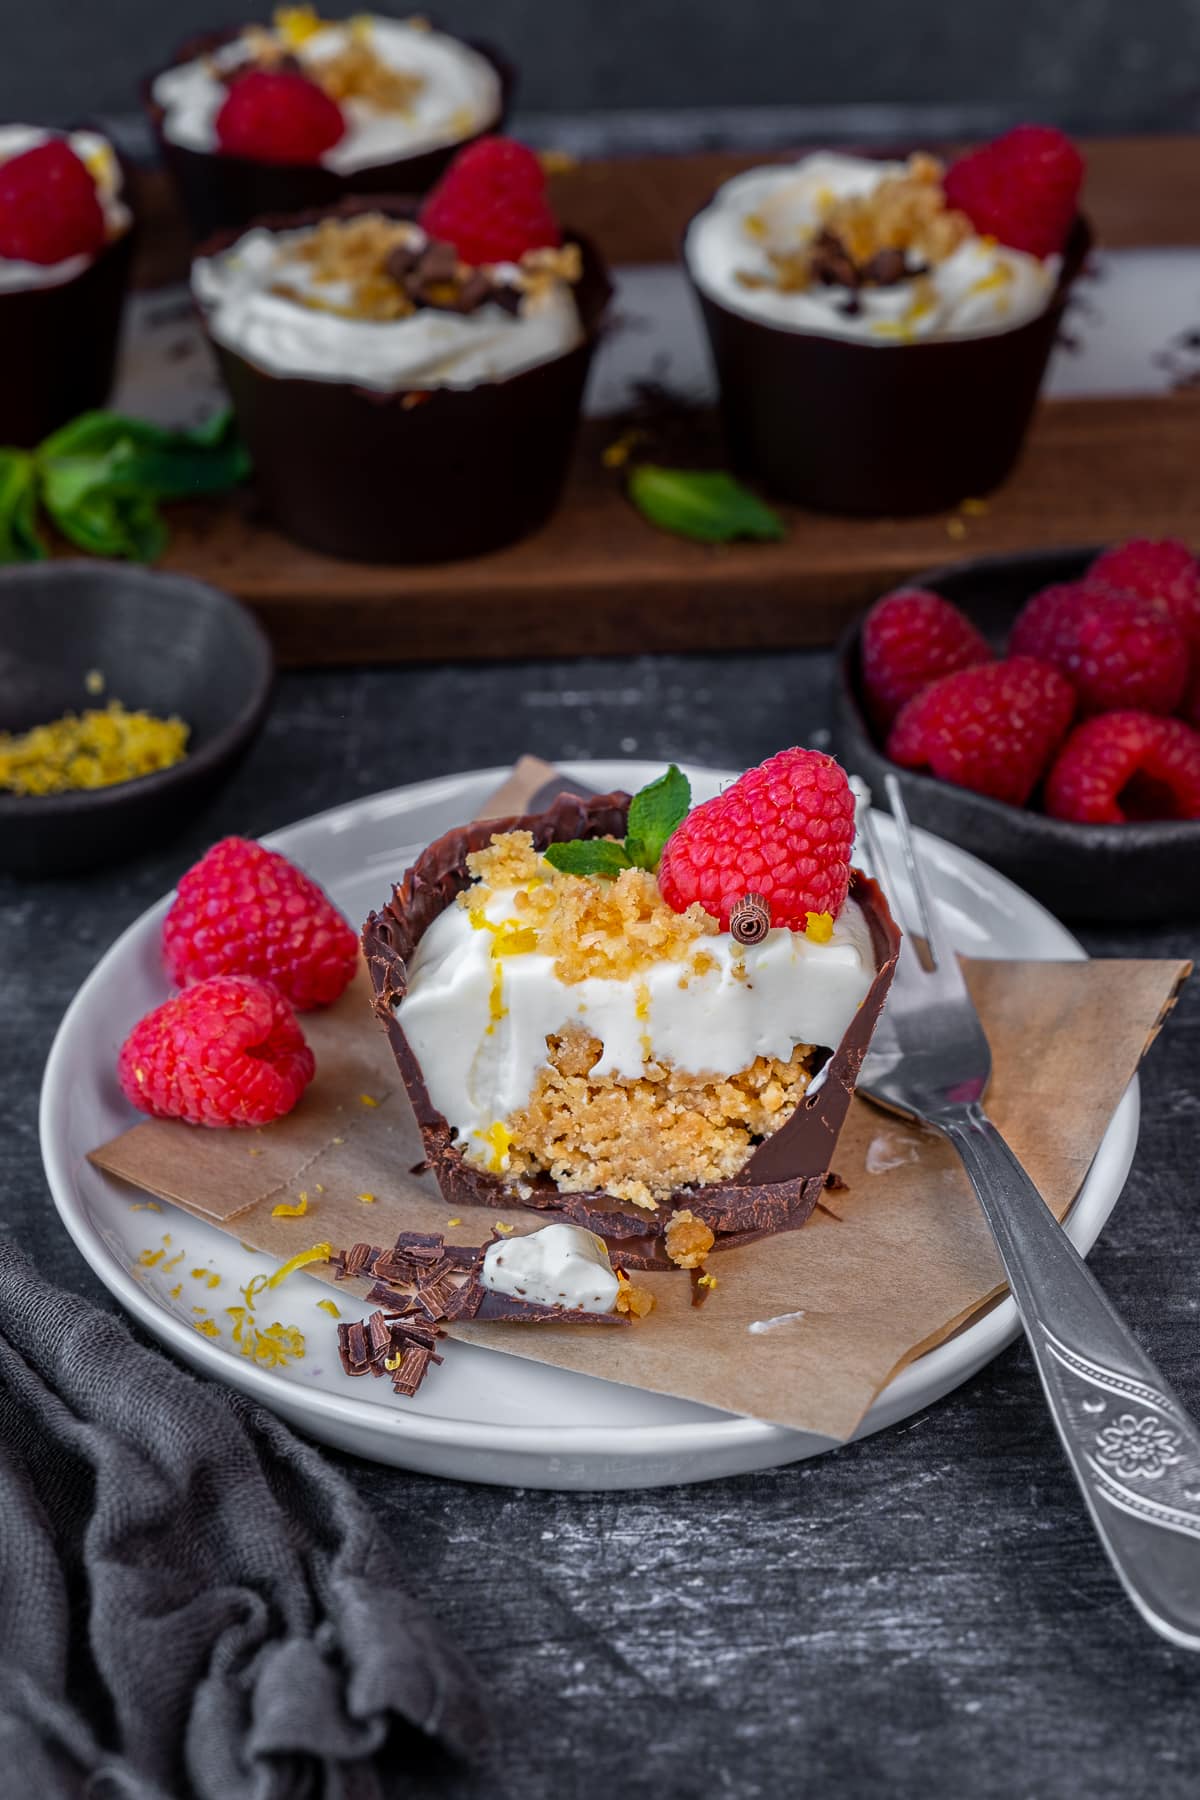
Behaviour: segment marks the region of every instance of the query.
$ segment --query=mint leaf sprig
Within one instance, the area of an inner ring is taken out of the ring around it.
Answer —
[[[142,420],[103,410],[84,413],[51,435],[33,450],[0,449],[0,562],[43,560],[50,552],[39,524],[39,512],[73,545],[91,554],[150,563],[166,548],[169,533],[159,511],[160,502],[224,491],[244,480],[250,469],[250,458],[234,432],[232,412],[227,409],[193,430],[172,431]]]
[[[625,869],[638,867],[655,873],[667,840],[690,809],[691,793],[689,780],[672,762],[665,773],[634,796],[629,807],[626,838],[623,845],[607,839],[581,839],[551,844],[542,852],[546,860],[560,872],[584,876],[616,877]]]
[[[628,496],[637,510],[651,523],[668,532],[700,542],[725,543],[741,538],[773,542],[787,537],[787,528],[780,516],[728,472],[666,468],[646,461],[634,466],[628,477]]]

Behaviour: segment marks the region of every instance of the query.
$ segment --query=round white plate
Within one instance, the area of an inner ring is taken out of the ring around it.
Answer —
[[[137,920],[102,958],[64,1017],[48,1059],[41,1099],[41,1145],[50,1188],[62,1219],[85,1259],[122,1305],[187,1363],[254,1396],[314,1438],[376,1460],[458,1479],[558,1489],[634,1488],[714,1478],[806,1458],[833,1448],[829,1440],[458,1343],[413,1400],[398,1399],[384,1383],[347,1379],[339,1366],[330,1319],[315,1306],[329,1290],[303,1274],[291,1279],[284,1316],[308,1335],[307,1358],[281,1371],[259,1368],[237,1355],[226,1332],[212,1341],[195,1331],[193,1307],[204,1306],[224,1325],[223,1310],[265,1259],[165,1203],[159,1213],[137,1206],[138,1196],[87,1164],[86,1152],[133,1122],[114,1075],[118,1048],[132,1023],[168,993],[159,950],[159,928],[169,895]],[[509,771],[494,768],[417,784],[343,806],[276,833],[267,841],[295,858],[323,884],[353,922],[384,901],[393,881],[427,841],[473,815]],[[1083,957],[1079,943],[1025,892],[961,850],[921,832],[923,859],[960,950],[978,956],[1064,960]],[[1015,1306],[1007,1297],[969,1328],[905,1368],[878,1397],[857,1434],[866,1436],[915,1412],[971,1376],[1018,1334]],[[1139,1101],[1135,1079],[1114,1115],[1067,1225],[1079,1250],[1089,1250],[1120,1194],[1137,1142]],[[661,772],[660,766],[630,760],[564,764],[566,772],[599,791],[637,788]],[[138,1265],[141,1252],[160,1248],[164,1233],[172,1238],[164,1262],[185,1249],[184,1259],[169,1272]],[[732,777],[727,772],[688,768],[696,798],[706,798]],[[200,1267],[220,1274],[218,1290],[190,1273]]]

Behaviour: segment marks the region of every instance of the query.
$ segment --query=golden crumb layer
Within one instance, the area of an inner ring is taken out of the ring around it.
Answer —
[[[737,1175],[760,1138],[770,1135],[789,1118],[809,1085],[812,1047],[798,1044],[788,1062],[760,1057],[747,1069],[728,1078],[688,1074],[663,1063],[650,1063],[639,1079],[589,1075],[602,1053],[602,1043],[580,1026],[547,1039],[548,1058],[527,1105],[505,1122],[509,1182],[545,1172],[564,1193],[599,1190],[649,1209],[680,1187],[705,1185]]]
[[[554,870],[536,851],[528,831],[496,835],[489,846],[466,859],[477,883],[458,898],[476,924],[481,924],[483,911],[494,891],[518,887],[513,903],[515,924],[536,934],[530,947],[555,959],[555,974],[563,983],[574,984],[592,977],[626,980],[660,961],[690,962],[693,973],[702,973],[712,962],[703,952],[692,955],[700,941],[719,932],[718,922],[696,904],[680,915],[663,900],[655,875],[640,869],[623,870],[616,879],[570,875]]]

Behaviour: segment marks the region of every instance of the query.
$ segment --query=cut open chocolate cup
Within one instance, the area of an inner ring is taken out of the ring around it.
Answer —
[[[939,511],[994,489],[1007,477],[1020,452],[1073,283],[1092,243],[1090,229],[1081,216],[1070,234],[1054,296],[1045,311],[1018,327],[977,335],[885,344],[786,328],[729,309],[693,282],[717,367],[723,427],[733,462],[781,498],[815,510],[861,516],[910,515]]]
[[[499,113],[478,132],[453,142],[343,173],[315,164],[270,164],[214,150],[196,150],[172,142],[164,133],[165,110],[153,95],[154,82],[168,70],[213,54],[239,35],[237,26],[193,36],[179,47],[169,62],[143,82],[142,97],[163,159],[177,187],[193,240],[198,241],[219,231],[244,227],[260,215],[330,206],[353,194],[426,194],[461,150],[480,137],[503,131],[516,80],[512,66],[491,46],[471,39],[460,40],[492,65],[500,82],[501,96]]]
[[[480,381],[468,388],[433,387],[378,391],[343,381],[272,375],[225,345],[214,346],[254,468],[258,493],[273,522],[289,537],[335,557],[380,563],[417,564],[477,556],[524,537],[544,523],[560,499],[579,420],[584,388],[611,287],[604,265],[590,244],[568,232],[565,241],[579,243],[584,268],[575,292],[584,335],[574,348],[507,378]],[[415,201],[396,197],[346,199],[334,208],[255,221],[256,228],[285,231],[371,212],[412,219]],[[200,248],[202,256],[218,255],[241,234],[223,233]]]
[[[105,246],[88,266],[70,279],[50,285],[0,290],[0,444],[29,448],[80,413],[104,405],[113,383],[122,311],[130,270],[135,232],[130,226]]]
[[[496,833],[529,830],[538,849],[559,841],[625,833],[630,796],[617,793],[586,799],[563,795],[541,813],[511,819],[482,821],[447,833],[422,853],[381,912],[369,915],[363,930],[363,946],[373,984],[375,1013],[385,1028],[421,1131],[427,1159],[450,1206],[521,1207],[565,1215],[604,1236],[623,1264],[633,1267],[670,1267],[661,1238],[673,1210],[686,1208],[709,1225],[720,1249],[804,1224],[821,1196],[860,1067],[889,988],[901,939],[882,891],[873,880],[854,870],[851,889],[868,922],[877,965],[871,988],[823,1070],[823,1080],[802,1100],[788,1121],[755,1148],[740,1172],[729,1180],[679,1190],[652,1213],[602,1192],[562,1193],[547,1175],[523,1180],[519,1197],[498,1177],[467,1162],[446,1118],[432,1105],[419,1064],[395,1012],[408,987],[407,964],[425,931],[471,882],[466,856],[485,847]]]

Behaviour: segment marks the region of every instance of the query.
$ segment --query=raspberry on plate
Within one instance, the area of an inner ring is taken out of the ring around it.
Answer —
[[[861,632],[861,652],[864,687],[874,716],[881,725],[889,725],[902,706],[935,678],[994,659],[992,650],[977,629],[956,607],[931,591],[905,587],[879,599],[867,614]]]
[[[1180,721],[1138,711],[1112,712],[1083,722],[1067,738],[1046,781],[1045,808],[1052,817],[1086,823],[1119,824],[1133,820],[1200,819],[1200,734]]]
[[[239,974],[270,981],[300,1011],[336,1001],[354,975],[359,955],[356,935],[319,886],[281,854],[245,838],[231,837],[217,843],[182,878],[163,925],[163,949],[171,976],[181,986],[216,975]]]
[[[838,916],[847,898],[855,818],[855,801],[843,770],[832,757],[812,750],[791,747],[744,774],[723,793],[690,811],[668,839],[659,866],[659,884],[663,897],[678,912],[697,902],[728,931],[731,909],[748,891],[761,894],[770,907],[771,926],[805,931],[810,913]]]
[[[948,205],[966,214],[979,233],[1040,258],[1062,251],[1076,215],[1085,169],[1084,160],[1070,138],[1053,127],[1023,124],[956,160],[945,173],[944,186]]]
[[[901,709],[887,742],[887,756],[905,768],[927,768],[941,780],[1021,807],[1028,800],[1071,723],[1075,708],[1075,692],[1053,666],[1024,655],[956,672],[933,683]]]
[[[106,223],[94,180],[81,158],[62,139],[52,138],[0,163],[0,254],[2,258],[50,266],[78,255],[97,255],[106,242]]]
[[[1052,585],[1031,597],[1017,619],[1011,637],[1011,651],[1052,663],[1074,684],[1083,714],[1127,709],[1169,714],[1179,705],[1188,677],[1188,652],[1184,638],[1171,617],[1157,604],[1089,578],[1081,582]]]
[[[494,135],[477,141],[460,152],[424,202],[418,221],[431,238],[453,243],[462,261],[474,265],[516,262],[527,250],[560,245],[561,231],[546,199],[546,176],[534,151],[513,140]]]
[[[297,71],[253,69],[235,80],[215,119],[215,130],[220,149],[228,154],[273,164],[314,164],[345,135],[346,121],[338,104],[315,82]]]
[[[241,976],[219,976],[197,983],[153,1010],[133,1028],[118,1054],[118,1076],[125,1095],[137,1108],[154,1116],[214,1127],[263,1126],[293,1109],[314,1074],[314,1059],[288,1002],[269,984]]]

